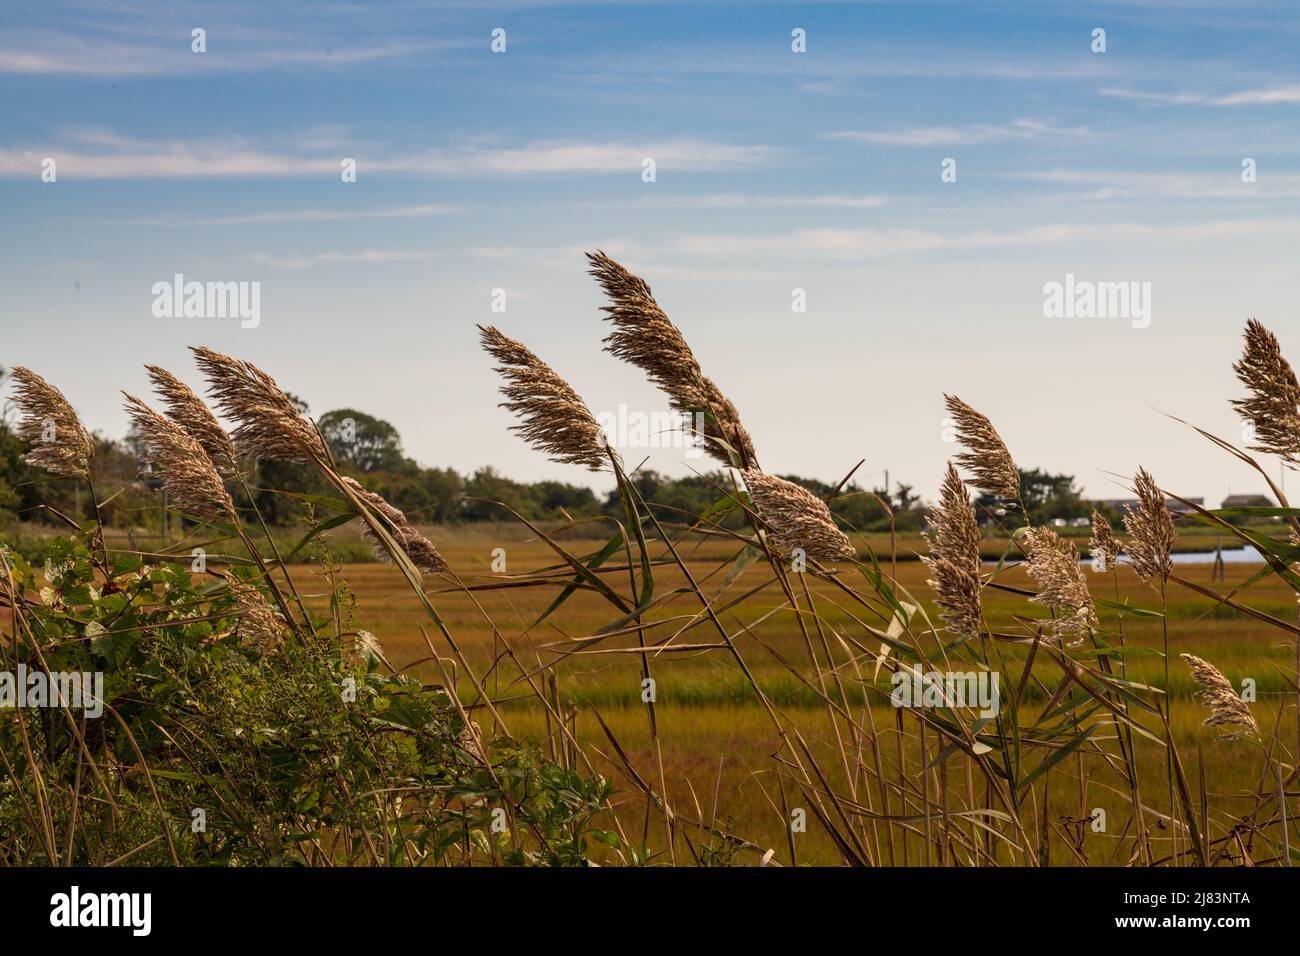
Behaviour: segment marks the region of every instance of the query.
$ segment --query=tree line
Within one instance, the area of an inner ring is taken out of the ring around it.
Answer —
[[[399,433],[391,423],[353,408],[328,411],[316,422],[342,473],[350,474],[419,523],[456,524],[508,519],[502,504],[530,521],[581,519],[605,514],[622,518],[622,506],[613,488],[602,497],[588,486],[556,481],[521,482],[508,478],[489,466],[464,474],[453,469],[423,466],[405,454]],[[77,482],[54,481],[24,463],[25,443],[14,433],[12,408],[6,406],[0,418],[0,518],[52,523],[64,516],[80,522],[94,518],[94,505]],[[96,435],[93,477],[105,525],[157,530],[163,522],[163,504],[148,474],[140,474],[141,450],[138,436],[132,433],[119,441]],[[847,529],[871,532],[921,530],[924,526],[924,506],[912,486],[900,482],[891,489],[867,488],[851,480],[842,487],[794,475],[782,475],[824,498],[836,493],[830,507]],[[255,504],[269,525],[288,526],[301,523],[313,507],[312,496],[331,494],[312,467],[279,461],[250,462],[252,503],[238,490],[237,504]],[[632,476],[632,482],[662,523],[686,524],[726,500],[733,488],[731,478],[720,470],[678,478],[643,469]],[[1087,515],[1090,509],[1069,476],[1035,471],[1021,473],[1026,506],[1033,522]],[[996,514],[997,502],[978,501],[980,513]],[[740,526],[741,515],[733,511],[722,523]],[[295,399],[304,415],[311,413],[305,403]]]

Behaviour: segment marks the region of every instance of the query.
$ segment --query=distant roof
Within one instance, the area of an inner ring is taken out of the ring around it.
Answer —
[[[1224,498],[1221,505],[1222,508],[1252,507],[1274,507],[1274,502],[1269,496],[1262,494],[1231,494]]]
[[[1121,509],[1136,507],[1139,499],[1133,498],[1124,498],[1122,499],[1097,499],[1090,502],[1093,506]],[[1166,499],[1166,506],[1170,511],[1181,512],[1192,510],[1188,505],[1174,499]],[[1191,504],[1204,507],[1204,497],[1192,497],[1185,500]]]

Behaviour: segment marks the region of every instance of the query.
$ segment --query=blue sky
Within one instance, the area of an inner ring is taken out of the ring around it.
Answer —
[[[1241,431],[1226,402],[1239,392],[1230,369],[1246,317],[1258,316],[1300,362],[1297,201],[1300,197],[1300,18],[1291,4],[1178,3],[114,3],[7,4],[0,12],[0,283],[6,291],[1,364],[28,364],[64,389],[90,426],[118,435],[126,428],[116,389],[143,390],[146,360],[194,378],[183,347],[203,343],[255,361],[319,412],[351,405],[393,421],[418,461],[466,470],[489,463],[516,477],[594,481],[586,472],[546,462],[511,435],[473,326],[493,322],[549,360],[597,409],[664,407],[637,372],[601,352],[600,295],[584,271],[583,250],[602,247],[646,278],[711,375],[740,408],[766,469],[836,479],[862,457],[868,482],[885,470],[931,494],[954,447],[943,441],[943,392],[954,392],[995,420],[1020,464],[1070,472],[1096,497],[1121,495],[1111,475],[1147,465],[1166,486],[1212,499],[1258,488],[1250,473],[1159,413],[1172,412],[1236,440]],[[243,330],[235,319],[156,319],[151,286],[178,273],[191,280],[261,282],[261,325]],[[1043,317],[1043,285],[1071,274],[1092,281],[1151,282],[1153,321]],[[649,466],[684,474],[679,453],[653,450]],[[341,158],[357,159],[358,182],[340,182]],[[507,312],[490,312],[492,289],[507,289]],[[190,52],[193,28],[206,30],[207,53]],[[506,53],[490,52],[492,29],[506,29]],[[807,53],[791,52],[793,28],[807,31]],[[56,159],[57,182],[40,181],[44,157]],[[792,289],[806,290],[807,312],[791,312]],[[957,181],[940,181],[943,159],[956,159]],[[1257,182],[1242,183],[1241,162],[1255,159]],[[643,158],[656,160],[656,182],[641,181]],[[1106,29],[1106,53],[1091,52],[1096,27]]]

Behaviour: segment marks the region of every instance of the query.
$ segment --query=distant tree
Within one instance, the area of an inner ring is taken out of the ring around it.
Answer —
[[[1063,474],[1051,474],[1036,468],[1030,471],[1020,470],[1021,497],[1026,508],[1028,521],[1033,524],[1045,524],[1055,518],[1070,519],[1090,515],[1091,507],[1082,497],[1081,492],[1074,484],[1074,476]],[[1005,503],[985,494],[976,499],[977,511],[982,519],[986,514],[1005,507]]]
[[[896,511],[908,511],[917,505],[920,501],[921,495],[915,494],[913,486],[901,482],[896,485],[894,500],[894,507]]]
[[[286,461],[266,459],[257,462],[253,484],[255,504],[264,519],[270,524],[278,526],[292,525],[303,520],[307,509],[295,495],[318,495],[330,493],[331,487],[320,474],[315,466]],[[310,415],[308,403],[290,393],[288,397],[303,416]]]
[[[389,422],[351,408],[331,411],[321,416],[316,424],[341,468],[365,474],[383,470],[396,472],[404,462],[400,437],[396,428]]]

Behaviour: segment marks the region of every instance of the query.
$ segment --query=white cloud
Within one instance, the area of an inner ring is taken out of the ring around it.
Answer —
[[[1124,88],[1103,88],[1098,91],[1100,95],[1113,98],[1167,105],[1205,105],[1232,106],[1289,103],[1300,103],[1300,85],[1286,85],[1250,90],[1224,95],[1210,95],[1184,92],[1178,93],[1164,93],[1132,90]]]
[[[1004,125],[982,124],[969,124],[955,127],[947,126],[914,127],[893,131],[838,131],[826,134],[825,138],[831,140],[844,140],[870,145],[921,147],[978,144],[991,142],[1059,137],[1074,137],[1088,135],[1088,127],[1062,127],[1032,119],[1018,119]]]
[[[785,259],[797,257],[846,261],[893,258],[950,250],[968,251],[995,248],[1030,247],[1052,244],[1166,240],[1189,241],[1256,235],[1281,231],[1293,234],[1300,231],[1300,223],[1281,220],[1228,220],[1186,224],[1118,223],[1104,225],[1073,223],[1059,223],[1002,231],[984,230],[965,233],[911,229],[867,230],[839,229],[804,229],[785,234],[766,236],[727,234],[678,236],[671,244],[672,250],[693,257],[736,258],[749,256]]]
[[[642,200],[608,201],[603,200],[584,203],[589,208],[663,208],[668,209],[687,208],[734,209],[751,208],[758,209],[781,208],[880,208],[892,202],[889,196],[872,194],[856,195],[771,195],[719,193],[682,196],[673,195],[653,196]]]
[[[1241,182],[1239,166],[1229,164],[1220,172],[1198,173],[1169,170],[1156,172],[1150,171],[1083,169],[1065,168],[1017,173],[1019,178],[1066,185],[1093,186],[1097,188],[1065,198],[1086,199],[1199,199],[1270,200],[1300,198],[1300,174],[1271,173],[1250,184]]]
[[[347,252],[331,250],[306,255],[288,256],[279,256],[262,253],[253,254],[250,258],[253,262],[273,268],[284,269],[308,269],[318,265],[341,264],[379,264],[421,262],[430,260],[438,256],[438,251],[430,249],[412,249],[408,250],[366,250],[355,252]]]
[[[153,218],[118,220],[108,220],[116,224],[139,226],[190,227],[236,226],[306,222],[320,222],[365,220],[418,219],[450,214],[458,211],[461,207],[443,204],[421,204],[417,205],[380,209],[345,210],[309,209],[274,211],[217,217],[188,219],[172,218]]]
[[[236,43],[223,42],[230,36],[219,31],[209,38],[208,53],[191,53],[189,27],[177,28],[175,41],[155,44],[125,43],[98,34],[82,38],[51,31],[32,31],[7,34],[0,50],[0,74],[137,77],[341,67],[471,46],[471,40],[428,42],[397,41],[367,45],[316,37],[274,35],[241,36]]]
[[[359,177],[378,172],[467,177],[490,175],[572,174],[640,174],[642,160],[652,157],[660,171],[715,171],[760,165],[776,155],[774,148],[758,145],[737,145],[691,139],[638,143],[538,140],[519,147],[471,147],[398,153],[382,147],[357,148],[337,156],[311,156],[261,150],[239,141],[169,142],[127,141],[110,134],[78,136],[89,145],[103,147],[96,151],[79,148],[0,148],[0,176],[38,178],[44,157],[56,159],[59,177],[89,179],[338,176],[343,155],[357,159]]]

